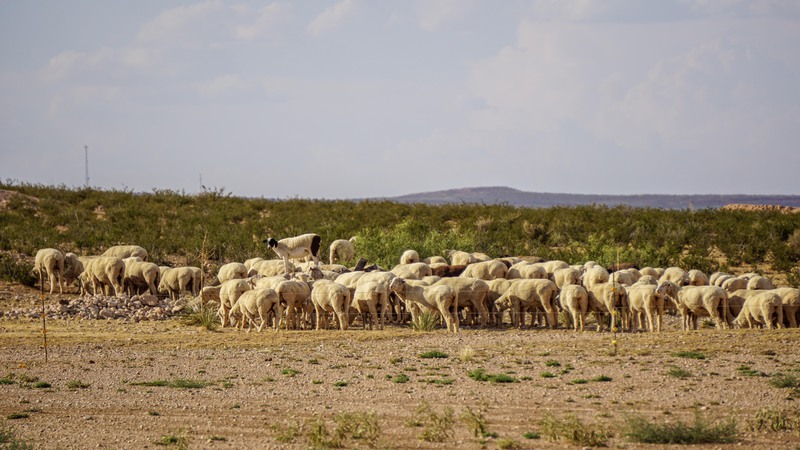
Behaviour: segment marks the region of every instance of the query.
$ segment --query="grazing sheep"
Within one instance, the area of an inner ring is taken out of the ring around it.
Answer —
[[[240,279],[247,278],[248,274],[248,270],[245,264],[237,262],[231,262],[221,266],[218,271],[217,276],[219,284],[232,279]]]
[[[227,281],[220,286],[219,297],[220,304],[218,312],[222,327],[225,327],[230,321],[231,310],[241,295],[253,288],[249,281],[242,279],[233,279]]]
[[[334,240],[329,247],[329,263],[332,264],[350,261],[355,258],[355,249],[354,245],[355,237],[351,237],[350,240],[340,239]]]
[[[497,260],[489,260],[468,265],[464,271],[458,276],[463,277],[481,279],[487,281],[500,278],[505,278],[509,268],[502,262]]]
[[[447,253],[450,258],[450,266],[465,266],[472,263],[478,262],[476,258],[469,253],[463,251],[457,250],[451,250]]]
[[[412,320],[416,318],[420,308],[423,308],[430,311],[436,311],[444,318],[448,332],[458,333],[459,329],[459,321],[457,311],[457,306],[456,293],[452,287],[445,285],[428,286],[414,285],[399,277],[394,277],[389,284],[389,290],[396,293],[400,297],[402,301],[406,302],[407,308],[412,314]]]
[[[662,275],[659,279],[659,285],[665,281],[669,281],[676,284],[678,286],[684,286],[689,285],[690,280],[689,275],[687,271],[681,268],[677,267],[670,267],[665,269],[664,273]]]
[[[619,308],[621,328],[625,328],[629,309],[628,306],[627,291],[625,287],[619,283],[605,282],[596,284],[587,287],[589,302],[588,309],[597,315],[597,321],[598,325],[597,330],[599,332],[604,330],[604,322],[603,318],[604,314],[610,314],[611,318],[610,325],[612,331],[616,329],[617,309]]]
[[[725,272],[721,272],[717,271],[718,272],[713,272],[709,277],[709,285],[715,285],[719,286],[721,285],[716,283],[716,280],[722,276],[731,276]]]
[[[689,330],[691,325],[693,329],[697,329],[697,321],[699,316],[711,316],[719,328],[728,328],[728,293],[722,288],[715,286],[679,286],[673,282],[667,280],[660,283],[656,292],[670,296],[675,303],[682,316],[682,330]],[[721,306],[722,312],[718,311]]]
[[[400,264],[409,264],[416,263],[420,262],[420,258],[418,252],[414,250],[405,250],[400,258]]]
[[[640,274],[644,276],[644,275],[648,275],[654,277],[655,279],[659,279],[665,270],[661,268],[645,267],[639,270]]]
[[[125,265],[121,258],[110,256],[99,256],[88,260],[85,264],[85,272],[88,280],[92,285],[95,295],[98,291],[98,285],[106,296],[110,296],[110,291],[113,286],[115,296],[122,294],[125,269]]]
[[[305,302],[310,301],[311,289],[308,283],[295,280],[283,280],[275,286],[274,290],[278,293],[281,303],[286,305],[286,329],[292,329],[305,328],[309,325],[304,320],[302,326],[298,323],[300,318],[305,310]]]
[[[547,273],[548,278],[552,279],[554,272],[558,269],[568,268],[569,264],[564,261],[558,260],[551,260],[540,263]]]
[[[274,311],[275,317],[274,331],[279,331],[282,320],[282,310],[278,295],[274,290],[266,288],[259,288],[246,291],[241,295],[231,309],[231,316],[241,314],[242,318],[238,325],[241,330],[246,320],[248,324],[247,332],[250,332],[257,316],[261,322],[255,326],[259,333],[267,322],[270,311]]]
[[[783,308],[783,317],[787,320],[790,327],[798,327],[797,315],[800,310],[800,289],[787,287],[782,287],[771,290],[781,297]]]
[[[547,279],[548,275],[546,269],[538,263],[521,262],[521,263],[516,264],[509,268],[506,274],[506,279]]]
[[[708,277],[701,271],[696,269],[692,269],[688,271],[689,285],[697,286],[710,285],[710,281]]]
[[[159,283],[160,270],[158,266],[154,263],[143,261],[133,261],[131,262],[126,262],[125,265],[123,285],[125,289],[130,295],[139,294],[142,290],[146,289],[153,295],[158,295],[157,287]]]
[[[426,258],[422,261],[430,265],[435,265],[448,264],[446,259],[444,257],[440,256],[433,256]]]
[[[476,279],[456,277],[443,278],[432,286],[440,286],[442,285],[451,287],[456,293],[456,298],[458,307],[468,307],[477,312],[480,318],[480,327],[486,327],[489,317],[488,310],[486,306],[486,298],[489,288],[488,284],[485,281]]]
[[[747,282],[747,289],[752,290],[769,290],[774,289],[774,285],[770,279],[759,275],[754,276],[749,278]]]
[[[255,288],[268,288],[275,289],[281,283],[288,280],[284,275],[276,275],[274,276],[256,276],[248,278],[249,282]]]
[[[244,264],[248,271],[248,273],[255,264],[261,261],[264,261],[264,259],[260,257],[255,257],[253,258],[248,259],[242,264]]]
[[[613,272],[609,274],[609,281],[619,283],[626,286],[629,286],[635,283],[633,275],[628,272],[624,271],[616,271],[618,272]]]
[[[399,264],[390,271],[397,276],[409,279],[420,279],[424,277],[432,275],[432,270],[430,266],[423,262],[413,262],[415,263]]]
[[[70,286],[76,281],[80,282],[82,274],[84,270],[84,265],[78,256],[75,253],[69,252],[64,255],[64,271],[62,276],[65,286]],[[82,292],[83,287],[81,282],[80,287]]]
[[[662,330],[662,326],[666,294],[657,292],[657,286],[652,284],[642,284],[636,283],[626,288],[631,315],[631,328],[634,332],[643,327],[643,314],[646,318],[646,326],[648,331],[652,332],[656,331],[660,333]]]
[[[309,233],[298,236],[277,240],[271,237],[268,238],[263,241],[283,260],[284,264],[285,274],[289,274],[293,272],[289,264],[289,259],[300,259],[310,257],[319,266],[319,252],[321,241],[321,237],[313,233]]]
[[[576,285],[580,283],[581,273],[577,268],[570,267],[556,269],[553,273],[553,280],[560,289],[568,285]]]
[[[286,266],[282,260],[276,259],[271,260],[262,260],[254,263],[248,272],[247,276],[250,277],[257,275],[268,276],[286,275]],[[288,265],[290,269],[289,274],[295,273],[295,267],[290,261]]]
[[[37,273],[39,278],[40,286],[43,286],[45,274],[50,281],[50,294],[54,293],[55,284],[57,281],[59,288],[59,293],[63,294],[63,281],[62,276],[64,272],[64,255],[59,250],[51,248],[39,249],[35,256],[34,268]]]
[[[384,317],[389,306],[387,285],[379,282],[372,281],[360,284],[356,287],[355,292],[352,297],[352,305],[358,312],[361,316],[365,331],[369,320],[369,329],[373,330],[373,323],[378,323],[378,329],[382,330],[384,326]],[[379,304],[381,308],[381,312],[378,316],[377,308]],[[368,312],[370,316],[370,321],[366,316]],[[393,281],[399,279],[394,277]]]
[[[638,279],[634,285],[653,285],[657,286],[658,284],[658,280],[654,277],[650,275],[644,275],[640,278]]]
[[[220,303],[220,297],[221,285],[217,286],[206,286],[202,288],[200,294],[199,298],[203,304],[211,302]]]
[[[729,293],[742,289],[746,289],[748,281],[746,279],[738,277],[731,277],[724,280],[721,285],[722,288]],[[716,281],[719,282],[721,278]]]
[[[512,284],[500,298],[495,303],[497,306],[498,310],[510,309],[512,326],[521,327],[524,325],[524,312],[523,307],[531,307],[535,311],[536,307],[541,307],[545,312],[545,316],[550,329],[555,329],[556,323],[556,313],[554,305],[554,300],[558,289],[554,282],[544,279],[522,279]],[[531,326],[532,328],[534,316],[532,317]]]
[[[609,282],[610,276],[608,272],[604,267],[597,265],[590,267],[586,269],[582,275],[581,280],[582,283],[585,288],[590,289],[595,285]]]
[[[350,307],[351,294],[348,288],[341,284],[331,281],[322,279],[315,282],[311,294],[311,299],[316,312],[317,321],[316,330],[328,329],[327,313],[333,312],[338,320],[340,330],[347,330],[349,322],[347,315]]]
[[[158,291],[162,293],[168,293],[173,300],[177,300],[185,291],[189,290],[193,295],[197,295],[200,289],[198,287],[195,292],[196,278],[196,268],[190,267],[179,267],[175,268],[168,268],[162,272],[160,282],[158,286]]]
[[[148,252],[142,247],[135,245],[116,245],[109,248],[99,256],[111,256],[123,259],[131,257],[138,257],[145,261],[147,260]]]
[[[749,296],[745,301],[739,314],[733,322],[736,326],[742,328],[746,325],[749,328],[753,328],[753,324],[762,325],[766,325],[767,329],[772,329],[772,317],[774,313],[777,316],[776,321],[778,328],[783,328],[783,310],[781,297],[774,292],[762,290],[753,295]]]
[[[588,308],[588,293],[584,287],[576,284],[567,284],[562,287],[558,299],[562,309],[568,313],[571,319],[575,331],[584,331],[585,323],[585,318]]]
[[[486,304],[490,317],[490,323],[495,326],[502,326],[502,318],[498,313],[496,302],[508,289],[513,284],[520,279],[495,279],[493,280],[487,281],[489,288],[486,298]]]

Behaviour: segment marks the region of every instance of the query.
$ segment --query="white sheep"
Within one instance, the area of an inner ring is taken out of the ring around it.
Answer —
[[[782,287],[771,290],[781,297],[783,308],[783,317],[787,320],[790,327],[798,327],[797,319],[797,315],[800,310],[800,289],[787,287]]]
[[[378,329],[382,330],[384,327],[384,318],[389,305],[387,286],[382,283],[373,281],[362,283],[357,286],[353,295],[351,303],[352,307],[356,309],[361,316],[365,331],[367,329],[367,321],[369,321],[369,330],[373,330],[373,323],[377,323]],[[380,305],[381,311],[379,316],[377,309]],[[368,312],[370,316],[369,320],[366,316]],[[395,277],[393,280],[399,279]]]
[[[490,317],[490,323],[495,326],[499,326],[502,325],[502,318],[498,312],[496,302],[508,289],[513,283],[520,279],[495,279],[486,282],[489,287],[486,298],[486,304]]]
[[[697,321],[699,316],[711,316],[719,328],[728,328],[728,293],[722,288],[715,286],[679,286],[673,282],[666,280],[658,284],[657,293],[668,295],[675,303],[682,316],[682,330],[690,330],[690,324],[693,329],[697,329]],[[721,306],[722,312],[718,311]]]
[[[347,330],[349,323],[348,317],[351,300],[351,294],[348,288],[341,284],[331,281],[322,279],[315,282],[311,294],[311,299],[315,309],[317,319],[316,330],[328,329],[328,313],[333,311],[339,324],[340,330]]]
[[[563,289],[564,286],[571,285],[576,285],[580,283],[581,273],[577,268],[570,267],[556,269],[553,273],[553,280],[560,289]]]
[[[457,307],[456,292],[449,286],[443,285],[431,286],[415,285],[404,279],[399,277],[394,277],[389,284],[389,290],[396,293],[406,304],[414,319],[418,316],[420,309],[437,312],[444,318],[448,332],[458,333],[459,329],[459,321],[457,311]]]
[[[595,285],[609,282],[610,277],[609,272],[603,267],[599,265],[595,265],[585,269],[581,277],[582,284],[585,288],[590,289]]]
[[[496,260],[490,260],[488,261],[478,262],[468,265],[464,271],[459,275],[460,277],[481,279],[487,281],[500,278],[505,278],[509,269],[503,262]]]
[[[486,297],[489,290],[489,286],[485,281],[471,278],[451,277],[445,277],[438,281],[433,286],[445,285],[451,287],[456,293],[456,298],[458,307],[468,307],[479,315],[480,326],[484,327],[487,325],[489,318],[488,310],[486,306]]]
[[[200,290],[196,280],[198,268],[190,267],[179,267],[175,268],[168,268],[161,272],[161,276],[157,291],[169,294],[173,300],[177,300],[187,290],[191,291],[193,295],[198,295]]]
[[[131,257],[140,257],[143,261],[147,260],[148,252],[144,248],[137,245],[116,245],[109,248],[99,256],[111,256],[123,259]]]
[[[450,258],[450,265],[467,265],[473,263],[478,262],[476,258],[469,253],[463,251],[457,250],[451,250],[447,253]]]
[[[432,256],[427,258],[426,258],[422,261],[426,263],[426,264],[433,265],[439,265],[443,264],[447,265],[448,263],[446,259],[444,257],[440,256]]]
[[[349,240],[341,239],[334,240],[329,247],[329,263],[334,264],[340,262],[345,262],[353,260],[356,254],[354,244],[356,238],[352,236]]]
[[[141,289],[147,289],[153,295],[158,295],[157,287],[159,283],[160,269],[155,263],[143,261],[131,261],[125,263],[125,267],[123,285],[130,295],[139,294]]]
[[[720,286],[720,284],[717,284],[716,280],[722,276],[730,276],[730,275],[724,272],[716,271],[718,272],[713,272],[709,277],[709,285],[715,285]]]
[[[506,276],[507,279],[547,279],[548,277],[546,269],[540,263],[531,263],[524,261],[511,266],[507,271]]]
[[[722,288],[729,293],[742,289],[747,289],[748,280],[744,278],[738,277],[731,277],[727,278],[721,277],[716,281],[718,282],[724,278],[724,280],[721,285]]]
[[[248,274],[248,270],[246,265],[242,263],[236,262],[231,262],[221,266],[218,271],[217,278],[220,284],[232,279],[242,279],[247,278]]]
[[[511,321],[513,326],[523,327],[524,323],[524,312],[523,307],[530,307],[534,312],[538,306],[545,311],[545,316],[550,329],[555,329],[556,323],[556,311],[554,305],[555,297],[558,289],[554,282],[544,279],[522,279],[512,284],[500,298],[495,303],[499,311],[510,309],[511,313]],[[531,326],[533,326],[533,321],[534,317],[532,317]]]
[[[645,268],[640,269],[639,271],[641,275],[649,275],[655,278],[655,279],[659,279],[663,274],[665,270],[664,268],[643,267]]]
[[[417,251],[409,249],[410,250],[405,250],[402,254],[400,258],[400,264],[405,264],[420,263],[420,257]]]
[[[759,275],[756,275],[749,278],[747,282],[747,289],[752,290],[767,290],[774,289],[774,285],[770,279]]]
[[[65,287],[72,285],[75,281],[79,281],[84,268],[83,264],[75,253],[68,252],[64,254],[64,272],[62,273],[62,277]]]
[[[570,266],[567,262],[559,260],[551,260],[540,263],[544,268],[548,274],[548,278],[552,278],[552,276],[557,269],[567,268]]]
[[[690,280],[689,275],[687,271],[681,268],[677,267],[667,267],[659,280],[659,286],[665,281],[669,281],[679,286],[684,286],[689,285]]]
[[[111,296],[110,291],[113,286],[115,296],[122,294],[125,269],[125,265],[121,258],[110,256],[99,256],[88,260],[85,264],[85,273],[88,281],[92,285],[94,294],[98,292],[98,285],[106,296]]]
[[[612,332],[616,328],[617,314],[619,312],[621,328],[625,328],[628,316],[628,308],[627,291],[625,287],[619,283],[607,282],[593,284],[586,287],[589,299],[589,310],[597,314],[598,332],[603,331],[605,326],[603,318],[606,313],[611,316],[610,324]]]
[[[568,313],[571,319],[575,331],[584,331],[585,323],[585,318],[588,308],[588,293],[584,287],[576,284],[567,284],[562,287],[558,299],[562,309]]]
[[[420,279],[424,277],[432,275],[432,270],[429,265],[423,262],[413,262],[415,263],[400,264],[392,268],[391,272],[396,276],[408,279]]]
[[[636,285],[652,285],[657,286],[658,284],[658,280],[654,277],[650,275],[644,275],[640,278],[633,284]]]
[[[251,283],[244,279],[233,279],[227,281],[220,286],[219,297],[220,304],[218,312],[222,327],[225,327],[230,321],[231,310],[241,295],[246,292],[252,289]]]
[[[709,278],[706,274],[699,270],[695,269],[688,270],[689,284],[691,285],[696,286],[711,285]]]
[[[241,330],[246,320],[248,324],[248,332],[250,332],[257,316],[260,320],[260,324],[256,324],[256,330],[260,333],[263,327],[267,322],[271,310],[275,315],[275,322],[274,327],[275,331],[279,331],[282,320],[282,310],[278,295],[274,290],[266,288],[259,288],[246,291],[241,295],[231,309],[231,316],[241,314],[242,318],[238,325]]]
[[[772,317],[774,313],[776,317],[777,328],[783,328],[783,310],[781,297],[774,292],[761,290],[755,294],[748,297],[745,301],[739,314],[734,321],[734,324],[741,328],[747,325],[748,328],[753,328],[753,324],[764,325],[769,329],[772,329]]]
[[[255,275],[269,276],[284,275],[286,274],[286,265],[281,259],[274,259],[270,260],[263,260],[254,262],[248,272],[247,276],[251,277]],[[289,272],[287,273],[291,274],[295,272],[295,266],[290,262],[288,262]]]
[[[38,250],[35,256],[34,268],[38,275],[40,284],[43,287],[44,280],[46,275],[50,282],[50,293],[53,294],[56,281],[59,287],[59,293],[63,293],[63,281],[62,276],[64,272],[64,256],[62,252],[53,248],[46,248]]]
[[[315,263],[319,264],[319,254],[321,239],[319,235],[312,233],[309,233],[298,236],[277,240],[271,237],[267,238],[263,242],[267,244],[284,262],[285,274],[289,274],[293,272],[289,264],[289,259],[300,259],[310,257]]]
[[[644,327],[643,320],[643,316],[646,317],[646,328],[651,332],[656,331],[660,333],[662,329],[663,318],[666,294],[657,292],[657,286],[652,284],[641,284],[637,282],[626,288],[631,315],[631,330],[637,330]]]
[[[310,301],[311,289],[308,283],[296,280],[283,280],[275,286],[274,290],[278,293],[281,303],[286,305],[286,328],[291,329],[306,328],[309,324],[304,316],[306,302]],[[302,325],[299,323],[302,319]]]
[[[244,261],[243,265],[244,264],[248,271],[248,274],[253,265],[261,261],[264,261],[264,259],[260,257],[253,257],[255,258],[250,258]]]

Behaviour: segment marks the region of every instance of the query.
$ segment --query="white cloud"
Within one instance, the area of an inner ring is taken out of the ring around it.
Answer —
[[[332,30],[339,26],[343,22],[354,14],[356,10],[356,5],[355,0],[343,0],[328,8],[311,21],[308,25],[306,30],[309,35],[316,37]]]
[[[197,87],[199,93],[207,97],[216,97],[242,91],[249,89],[251,85],[236,74],[228,74],[219,76],[208,82],[199,84]]]
[[[467,15],[472,8],[474,2],[470,0],[422,0],[417,3],[415,8],[418,24],[420,28],[426,31],[437,31],[446,25],[452,22],[460,19]]]
[[[273,29],[280,21],[286,13],[286,7],[278,3],[273,3],[262,8],[258,13],[254,23],[246,25],[240,25],[235,28],[234,33],[237,38],[244,40],[253,40],[270,33]]]
[[[46,81],[52,82],[61,80],[71,75],[76,71],[83,70],[95,69],[113,59],[115,55],[115,51],[110,48],[103,48],[99,50],[91,53],[71,51],[66,51],[61,53],[50,59],[47,66],[41,71],[42,75]]]
[[[138,41],[146,43],[158,43],[162,44],[179,38],[184,31],[194,22],[212,13],[217,12],[222,9],[223,4],[216,0],[210,0],[201,3],[169,9],[162,12],[152,20],[146,23],[141,26],[137,36]]]

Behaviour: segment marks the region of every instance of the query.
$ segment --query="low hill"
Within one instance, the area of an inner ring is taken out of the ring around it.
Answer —
[[[610,206],[625,205],[635,207],[669,209],[717,209],[729,204],[772,205],[791,207],[800,207],[800,196],[790,195],[668,195],[653,194],[633,195],[596,195],[555,193],[527,192],[508,187],[471,187],[411,194],[387,198],[387,200],[403,203],[442,204],[504,204],[521,207],[541,208],[559,206],[604,205]]]

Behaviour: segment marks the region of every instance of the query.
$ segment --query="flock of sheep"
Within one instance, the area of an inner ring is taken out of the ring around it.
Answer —
[[[416,250],[405,250],[396,266],[388,271],[374,266],[354,271],[340,263],[355,260],[354,240],[336,240],[330,245],[329,264],[320,264],[321,238],[311,233],[291,238],[263,240],[281,259],[253,258],[243,262],[230,262],[220,267],[215,279],[205,287],[203,271],[195,267],[163,267],[147,261],[147,250],[135,245],[113,246],[98,256],[81,257],[50,248],[37,251],[34,267],[43,289],[45,276],[50,280],[50,292],[77,281],[82,295],[89,292],[120,296],[143,293],[168,295],[175,299],[190,291],[201,303],[217,302],[221,325],[261,329],[271,323],[274,329],[328,329],[330,320],[343,331],[359,316],[365,327],[382,329],[387,320],[396,323],[418,320],[425,311],[436,314],[448,331],[457,332],[462,322],[472,326],[502,326],[507,309],[513,326],[523,327],[528,313],[531,323],[555,329],[562,310],[568,327],[584,331],[587,313],[595,314],[598,330],[661,331],[665,309],[680,312],[683,329],[697,328],[698,317],[710,317],[718,327],[796,327],[800,308],[800,290],[788,287],[775,288],[771,280],[754,273],[737,276],[719,272],[707,276],[702,271],[677,268],[625,268],[611,271],[592,261],[577,265],[531,257],[492,258],[484,254],[449,250],[449,261],[438,255],[421,260]]]

